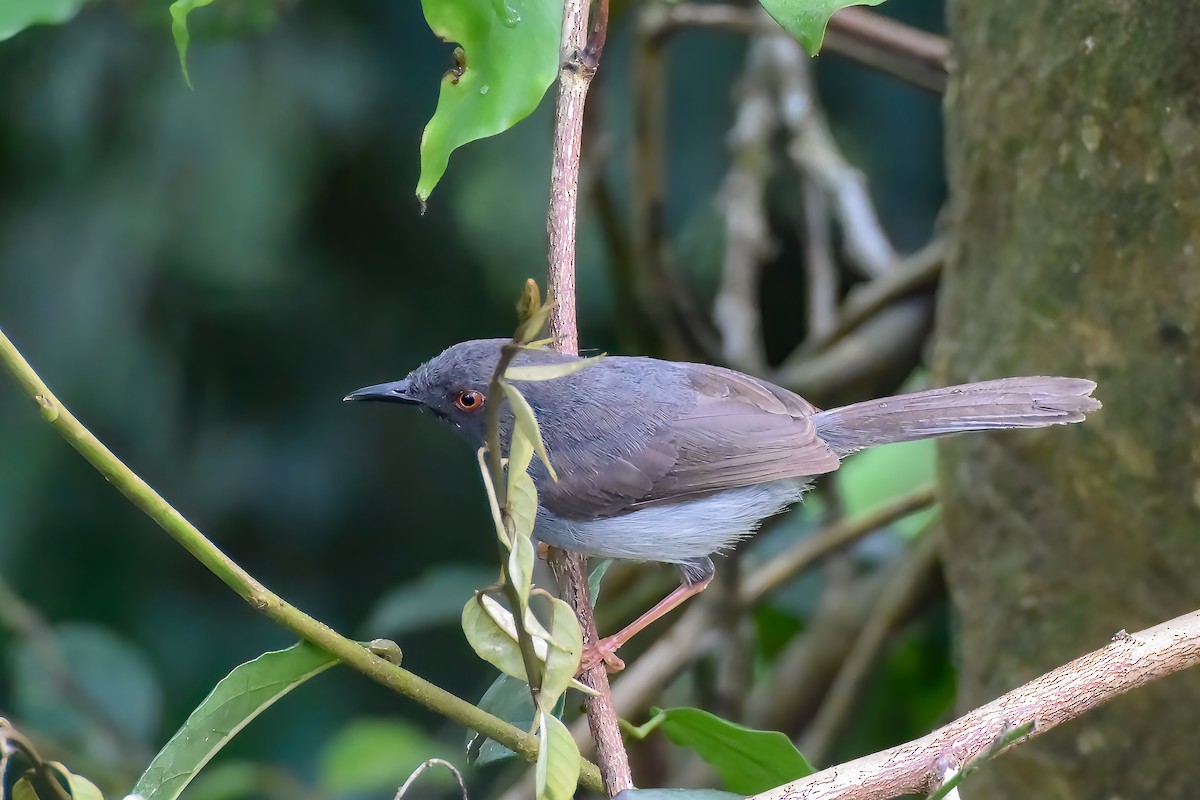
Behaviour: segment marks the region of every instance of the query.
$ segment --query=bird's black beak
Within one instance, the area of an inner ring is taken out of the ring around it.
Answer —
[[[388,383],[379,384],[362,388],[351,393],[345,397],[343,401],[372,401],[391,402],[409,404],[419,404],[420,401],[407,394],[411,384],[406,380],[401,380]]]

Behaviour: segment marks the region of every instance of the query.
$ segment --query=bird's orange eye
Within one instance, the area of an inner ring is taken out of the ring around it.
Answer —
[[[479,409],[483,407],[485,400],[484,395],[477,391],[472,390],[459,392],[454,402],[457,408],[463,411],[471,412]]]

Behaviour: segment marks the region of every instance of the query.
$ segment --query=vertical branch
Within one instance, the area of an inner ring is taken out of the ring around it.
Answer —
[[[607,0],[599,0],[590,36],[588,32],[589,0],[566,0],[560,49],[559,95],[557,99],[550,198],[547,226],[549,242],[548,286],[557,302],[551,313],[550,328],[559,350],[573,353],[578,351],[578,332],[575,308],[575,256],[578,186],[585,100],[604,45],[608,14]],[[623,745],[605,667],[601,662],[580,677],[598,693],[585,699],[586,713],[597,748],[597,754],[605,789],[610,796],[633,786],[628,757]],[[581,555],[552,551],[551,562],[565,597],[578,616],[583,633],[585,647],[598,641],[586,572],[586,559]]]

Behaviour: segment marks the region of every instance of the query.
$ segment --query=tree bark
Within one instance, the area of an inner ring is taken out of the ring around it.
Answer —
[[[1095,378],[1104,408],[1081,426],[958,438],[943,442],[939,476],[947,535],[945,569],[960,623],[960,706],[965,711],[1099,645],[1122,629],[1136,630],[1200,606],[1200,3],[1139,0],[948,0],[957,61],[946,102],[953,239],[940,296],[937,368],[943,382],[956,382],[1018,374],[1065,374]],[[1193,798],[1200,784],[1199,675],[1192,670],[1148,686],[1024,746],[967,781],[969,798]]]

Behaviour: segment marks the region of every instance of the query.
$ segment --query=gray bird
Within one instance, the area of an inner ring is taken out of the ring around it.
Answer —
[[[578,372],[554,380],[521,382],[518,386],[534,410],[558,481],[554,482],[536,458],[530,468],[540,501],[533,536],[544,544],[593,556],[677,564],[682,585],[638,620],[585,653],[585,666],[603,659],[612,669],[621,667],[614,651],[638,631],[708,585],[715,571],[711,556],[752,534],[763,520],[797,502],[814,476],[834,471],[845,456],[869,447],[973,431],[1037,427],[1078,422],[1101,404],[1089,396],[1097,384],[1085,379],[1058,377],[1007,378],[907,394],[821,411],[793,392],[727,368],[638,357],[606,356]],[[443,419],[478,447],[484,442],[488,386],[505,338],[457,343],[401,380],[358,389],[344,399],[413,404]],[[513,365],[558,363],[578,358],[549,351],[522,351]],[[502,439],[507,443],[513,420],[507,406],[501,420]]]

